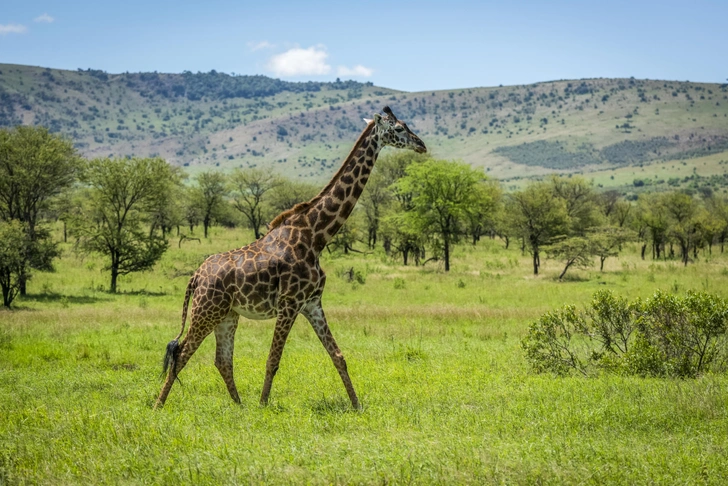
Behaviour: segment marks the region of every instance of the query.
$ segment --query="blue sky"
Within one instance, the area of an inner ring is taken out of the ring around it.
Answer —
[[[714,82],[725,82],[728,77],[728,1],[613,1],[607,2],[547,1],[480,1],[414,2],[393,0],[294,2],[264,0],[256,2],[211,0],[205,2],[171,1],[67,1],[3,0],[0,10],[0,62],[69,69],[84,68],[102,69],[110,73],[148,71],[171,72],[215,70],[228,73],[266,75],[294,81],[311,80],[356,79],[391,88],[412,91],[520,84],[559,79],[598,77],[627,77]]]

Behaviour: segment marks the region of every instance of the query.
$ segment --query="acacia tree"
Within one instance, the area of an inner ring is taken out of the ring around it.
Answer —
[[[692,245],[696,245],[699,235],[695,216],[698,212],[698,203],[690,195],[680,192],[668,192],[661,196],[660,202],[665,209],[669,221],[668,232],[680,245],[682,262],[687,266],[689,259],[689,251]]]
[[[600,224],[600,215],[599,198],[594,192],[591,183],[579,176],[571,177],[551,176],[550,181],[554,196],[563,200],[565,204],[566,212],[570,222],[569,235],[578,236],[585,236],[592,229]]]
[[[617,257],[623,244],[630,240],[633,236],[633,232],[627,228],[614,226],[604,226],[596,229],[589,237],[590,242],[591,240],[593,254],[599,258],[600,262],[600,271],[603,271],[604,262],[608,257]]]
[[[197,193],[197,188],[191,187],[184,187],[181,192],[184,196],[184,200],[182,209],[183,213],[183,219],[189,227],[190,232],[193,233],[195,226],[199,225],[202,218],[202,212],[199,203],[196,199]]]
[[[184,195],[185,191],[182,182],[186,175],[177,167],[169,166],[170,175],[169,186],[167,190],[160,194],[160,198],[151,210],[150,217],[150,233],[161,228],[162,236],[166,236],[170,232],[173,227],[177,227],[177,233],[179,236],[179,228],[185,218]]]
[[[386,205],[391,201],[392,195],[389,186],[392,183],[386,179],[381,171],[375,171],[370,178],[361,197],[360,204],[363,209],[367,224],[367,244],[369,249],[373,249],[377,242],[379,229]]]
[[[149,269],[156,263],[168,247],[167,240],[152,227],[152,216],[167,199],[175,180],[167,163],[159,158],[123,159],[95,159],[87,162],[83,170],[81,179],[86,185],[88,203],[84,212],[75,219],[74,230],[81,238],[81,244],[84,249],[102,254],[110,259],[105,269],[111,272],[110,292],[116,292],[118,276]],[[145,231],[145,226],[151,227],[151,231]]]
[[[270,193],[279,183],[279,178],[270,172],[259,169],[253,168],[249,169],[237,169],[231,175],[232,203],[233,207],[244,215],[253,231],[256,239],[262,237],[261,227],[276,215],[271,215],[271,210],[268,201]]]
[[[712,246],[718,239],[721,243],[721,253],[723,250],[723,242],[728,232],[728,204],[725,200],[712,196],[705,201],[705,209],[700,215],[698,219],[698,224],[701,229],[704,242],[708,245],[709,253],[712,253]]]
[[[48,211],[53,198],[72,185],[76,178],[79,166],[79,159],[71,142],[49,132],[43,127],[19,126],[11,130],[0,130],[0,219],[7,221],[20,221],[27,235],[22,253],[22,264],[19,268],[18,283],[20,295],[26,295],[26,283],[30,276],[30,269],[48,270],[52,269],[52,260],[58,253],[50,238],[50,233],[42,224],[42,214]]]
[[[473,189],[474,193],[473,204],[467,208],[466,219],[466,225],[468,234],[472,237],[472,244],[475,245],[482,235],[486,232],[495,230],[499,218],[498,211],[498,207],[502,194],[499,185],[493,181],[480,181]]]
[[[388,255],[395,257],[399,255],[403,258],[403,265],[408,266],[410,259],[410,255],[414,257],[415,265],[419,265],[423,251],[427,238],[415,225],[411,218],[403,211],[390,210],[383,217],[381,223],[381,233],[384,238],[384,248]]]
[[[199,207],[204,230],[204,237],[207,238],[209,228],[215,219],[219,219],[225,211],[225,198],[228,194],[225,182],[225,177],[222,173],[214,171],[206,171],[199,174],[196,178],[197,184],[192,190],[192,200],[195,205]]]
[[[641,194],[638,199],[636,219],[638,219],[637,224],[644,226],[645,234],[646,239],[649,235],[652,245],[652,255],[653,259],[659,259],[662,253],[664,256],[664,247],[667,237],[668,228],[669,224],[667,212],[659,194]]]
[[[343,250],[344,254],[347,254],[351,251],[361,253],[354,248],[354,244],[363,240],[362,236],[363,232],[362,229],[364,225],[361,216],[362,211],[355,209],[333,238],[327,247],[329,251]]]
[[[611,221],[619,227],[625,227],[630,223],[633,216],[632,211],[633,207],[631,203],[627,201],[619,199],[615,204],[608,216],[609,220]]]
[[[532,256],[534,275],[538,274],[540,266],[540,255],[542,248],[555,242],[557,238],[567,235],[569,228],[569,220],[565,200],[555,196],[549,183],[543,182],[536,182],[530,184],[523,190],[510,194],[506,208],[506,213],[511,215],[511,223],[516,233],[522,237]]]
[[[2,291],[3,299],[3,306],[9,308],[12,302],[17,295],[20,285],[20,278],[24,265],[24,256],[27,236],[27,232],[23,225],[20,221],[14,220],[6,221],[0,220],[0,287]]]
[[[373,250],[378,240],[380,226],[388,212],[402,210],[411,210],[411,194],[396,190],[392,185],[406,175],[406,168],[412,164],[420,163],[430,159],[429,154],[419,154],[408,151],[387,154],[380,157],[365,189],[360,200],[360,204],[364,209],[367,222],[367,239],[369,248]],[[387,239],[386,246],[391,248],[392,240]]]
[[[410,219],[412,225],[422,233],[431,235],[442,253],[446,272],[450,269],[451,246],[458,242],[462,233],[462,227],[466,223],[469,209],[477,204],[477,196],[476,185],[485,177],[482,173],[461,162],[440,160],[428,160],[421,163],[408,165],[406,175],[396,183],[400,191],[412,194],[412,210],[404,214],[406,219]]]
[[[592,260],[593,248],[592,242],[588,238],[576,236],[564,239],[550,246],[545,248],[551,258],[561,260],[565,265],[558,278],[562,280],[568,269],[573,266],[585,268],[590,266]]]

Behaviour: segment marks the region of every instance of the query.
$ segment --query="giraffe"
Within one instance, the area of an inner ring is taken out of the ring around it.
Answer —
[[[309,321],[340,376],[353,407],[360,410],[360,404],[348,373],[346,362],[329,328],[321,302],[326,276],[319,264],[319,255],[348,218],[362,192],[381,149],[385,146],[409,149],[421,154],[427,151],[423,142],[385,106],[382,115],[378,113],[367,124],[351,151],[329,183],[311,200],[298,204],[277,216],[269,225],[268,233],[247,246],[208,257],[190,278],[185,294],[182,312],[182,328],[178,336],[167,345],[163,367],[166,378],[154,408],[163,407],[176,378],[206,337],[214,331],[216,342],[215,365],[219,371],[234,402],[241,403],[233,376],[233,357],[234,339],[239,316],[251,319],[277,319],[268,358],[260,405],[266,405],[288,335],[298,314],[302,314]],[[185,327],[190,297],[192,301],[190,324],[186,337],[180,342]]]

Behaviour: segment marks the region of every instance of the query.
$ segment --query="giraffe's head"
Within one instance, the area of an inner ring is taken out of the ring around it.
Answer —
[[[374,114],[374,122],[381,134],[381,139],[385,145],[401,148],[411,149],[418,153],[425,153],[427,150],[425,145],[420,138],[411,131],[403,121],[397,119],[389,107],[385,106],[383,110],[384,115]]]

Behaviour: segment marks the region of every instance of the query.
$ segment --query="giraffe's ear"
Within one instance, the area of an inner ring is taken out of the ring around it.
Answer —
[[[367,125],[373,121],[373,120],[365,118],[363,118],[363,120]]]
[[[378,124],[381,120],[382,116],[378,113],[376,113],[372,116],[374,116],[374,121]]]

